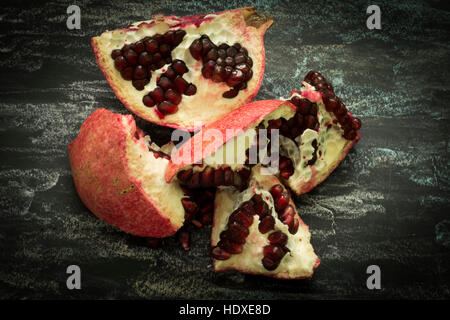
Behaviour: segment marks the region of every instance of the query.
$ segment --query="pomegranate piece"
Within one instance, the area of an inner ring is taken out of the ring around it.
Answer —
[[[156,15],[154,20],[132,24],[127,27],[109,31],[91,39],[92,46],[99,66],[113,90],[126,107],[142,119],[159,124],[194,132],[196,122],[210,123],[220,118],[231,110],[235,109],[251,101],[256,94],[261,84],[264,71],[264,47],[263,36],[273,21],[266,16],[258,14],[252,6],[217,13],[182,17]],[[150,81],[151,77],[157,78],[167,77],[171,83],[166,80],[156,84],[163,89],[162,95],[167,101],[178,106],[165,113],[151,103],[146,96],[151,96],[156,106],[163,101],[156,101],[150,93],[156,88],[154,82]],[[224,43],[217,46],[209,37],[218,33],[218,26],[229,31],[222,40],[227,43],[227,38],[232,37],[237,46],[230,46]],[[229,93],[225,94],[224,85],[232,76],[236,85],[230,89]],[[179,94],[167,93],[168,89],[174,90]],[[228,57],[230,61],[228,66],[225,61]],[[175,80],[179,76],[182,80]]]

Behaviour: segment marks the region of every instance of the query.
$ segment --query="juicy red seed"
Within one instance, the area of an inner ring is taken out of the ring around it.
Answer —
[[[138,56],[136,52],[131,49],[124,54],[124,55],[126,59],[128,64],[133,66],[137,64],[138,60]]]
[[[145,95],[143,98],[143,102],[147,107],[151,107],[155,106],[155,102],[154,101],[149,95]]]
[[[237,54],[238,50],[237,52],[236,48],[233,47],[229,47],[226,51],[228,57],[233,57]]]
[[[352,128],[356,131],[360,129],[362,124],[361,120],[358,118],[353,118],[352,123]]]
[[[185,251],[189,251],[190,249],[190,234],[186,231],[180,231],[178,235],[178,240],[179,238],[180,243]]]
[[[153,53],[152,60],[154,64],[156,64],[160,63],[162,58],[161,54],[158,52],[154,54]]]
[[[337,109],[339,105],[335,98],[326,98],[324,101],[327,111],[331,112],[335,112]]]
[[[254,66],[253,65],[253,61],[248,55],[246,59],[246,64],[250,67]],[[245,47],[244,49],[246,50]]]
[[[291,234],[295,234],[298,230],[299,226],[299,221],[298,219],[294,217],[293,221],[294,222],[289,225],[288,229]]]
[[[238,254],[242,252],[243,248],[243,247],[241,244],[233,242],[229,240],[220,240],[218,244],[221,248],[232,254]]]
[[[194,172],[192,176],[188,184],[189,184],[190,187],[195,188],[199,186],[200,184],[200,172]]]
[[[157,34],[153,36],[153,39],[157,41],[158,43],[159,44],[164,43],[164,36],[161,34]]]
[[[306,128],[308,128],[313,129],[315,125],[316,121],[316,119],[311,115],[307,115],[304,119],[304,123]]]
[[[311,107],[311,102],[309,100],[305,99],[301,99],[300,103],[297,109],[302,115],[308,115]]]
[[[128,80],[132,80],[133,76],[133,68],[129,67],[126,68],[121,71],[121,75],[123,79]]]
[[[241,44],[237,43],[233,44],[233,47],[237,50],[239,50],[241,48]]]
[[[179,45],[182,41],[185,35],[186,35],[186,31],[182,30],[178,30],[176,31],[175,31],[172,42],[172,45],[175,46]]]
[[[233,98],[237,96],[239,92],[240,91],[234,88],[231,89],[223,93],[222,96],[225,98],[229,98],[227,99]]]
[[[139,54],[145,50],[145,46],[143,41],[141,40],[140,40],[135,43],[134,42],[133,49],[137,54]]]
[[[268,237],[269,242],[273,245],[277,245],[281,247],[283,247],[286,245],[288,238],[285,234],[280,231],[274,231],[276,232],[272,232]]]
[[[233,184],[233,173],[231,169],[231,168],[228,167],[224,169],[224,185],[228,186]]]
[[[355,131],[353,130],[349,130],[351,131],[345,132],[343,136],[348,140],[352,140],[356,138],[357,135]]]
[[[246,75],[245,80],[248,81],[252,78],[253,74],[253,71],[251,70],[249,70]]]
[[[164,92],[162,88],[158,87],[156,87],[150,94],[151,98],[157,103],[159,103],[163,101],[164,99]]]
[[[234,69],[230,66],[225,66],[224,69],[225,73],[224,71],[224,79],[227,80],[229,80],[227,79],[231,76],[231,72],[232,73]]]
[[[174,60],[172,64],[172,68],[180,75],[184,74],[184,73],[188,72],[188,68],[187,68],[185,63],[181,60],[177,60],[179,59],[175,60]]]
[[[318,111],[318,108],[316,103],[313,103],[311,106],[310,111],[309,111],[311,115],[316,116]]]
[[[205,64],[204,65],[202,69],[202,75],[206,78],[208,79],[212,77],[213,71],[216,64],[214,61],[210,60]]]
[[[242,183],[242,180],[239,174],[237,173],[239,172],[234,171],[233,173],[234,177],[233,178],[233,182],[236,187],[241,187]]]
[[[232,87],[238,84],[243,81],[244,81],[245,77],[243,72],[240,70],[234,70],[231,74],[230,78],[227,81],[227,85],[231,87]]]
[[[291,103],[298,107],[300,104],[302,99],[298,96],[293,96],[290,100]]]
[[[217,246],[212,249],[211,253],[214,259],[219,260],[225,260],[229,259],[231,255],[226,251],[222,249],[218,246]]]
[[[235,66],[235,69],[241,70],[242,72],[247,73],[249,71],[249,67],[245,64],[239,64]]]
[[[169,79],[173,81],[177,76],[177,74],[174,69],[170,66],[169,66],[164,74],[164,76],[168,77]]]
[[[335,114],[338,115],[342,115],[347,114],[347,110],[345,106],[342,102],[339,102],[339,106],[336,110]]]
[[[127,44],[123,46],[121,50],[122,52],[123,53],[124,53],[131,49],[132,46],[129,44]]]
[[[181,200],[183,207],[187,213],[194,214],[198,211],[198,205],[192,200],[188,198],[183,198]]]
[[[295,214],[295,210],[293,206],[292,205],[288,205],[279,215],[279,216],[283,222],[288,216],[294,216]]]
[[[186,89],[188,86],[188,82],[180,76],[177,76],[174,81],[175,88],[176,88],[179,93],[184,93]]]
[[[218,59],[217,57],[216,63],[217,65],[225,67],[226,65],[225,60],[223,58],[219,57]]]
[[[208,187],[213,185],[214,177],[214,169],[211,167],[206,167],[201,174],[201,180],[200,182],[203,187]]]
[[[224,59],[226,65],[229,66],[233,67],[235,64],[235,62],[233,58],[231,57],[226,57],[225,60]]]
[[[289,226],[293,223],[294,219],[294,216],[290,215],[288,215],[281,221],[285,224]]]
[[[249,235],[249,231],[248,229],[237,222],[232,222],[232,223],[228,225],[228,228],[226,232],[226,238],[231,241],[235,242],[239,244],[244,244],[247,236]]]
[[[303,117],[298,111],[295,115],[295,118],[297,126],[300,127],[303,125]]]
[[[188,182],[190,178],[191,178],[193,173],[193,169],[186,169],[188,170],[183,170],[178,172],[177,177],[180,181],[184,183]]]
[[[167,44],[172,44],[174,37],[174,33],[176,33],[172,30],[170,30],[166,32],[163,36],[164,42]]]
[[[160,103],[159,103],[157,107],[160,112],[165,115],[175,113],[178,109],[177,105],[174,104],[168,101],[164,101]]]
[[[291,159],[287,157],[282,156],[281,158],[280,156],[279,167],[281,170],[291,168],[293,168],[293,164]]]
[[[263,257],[262,262],[263,265],[265,269],[270,270],[268,271],[272,271],[274,270],[279,266],[279,262],[276,262],[267,257]]]
[[[139,56],[139,64],[142,65],[147,66],[151,64],[152,62],[152,57],[146,52],[142,52]]]
[[[268,232],[273,229],[275,224],[275,218],[274,220],[273,216],[270,215],[265,217],[259,222],[258,229],[262,234],[264,234]]]
[[[310,79],[317,77],[315,76],[321,75],[318,72],[314,71],[309,71],[307,75],[305,76],[304,80],[309,80],[307,79],[312,80]]]
[[[290,198],[288,193],[286,192],[282,192],[278,198],[276,198],[275,203],[275,207],[277,212],[284,210],[289,204],[289,202]]]
[[[208,52],[205,57],[205,61],[211,60],[215,60],[214,61],[219,57],[218,54],[218,50],[215,48],[213,48],[209,51]]]
[[[139,65],[136,67],[135,67],[133,75],[133,78],[138,80],[143,79],[147,77],[147,72],[145,68],[143,66]]]
[[[146,51],[152,53],[156,53],[158,51],[159,47],[159,45],[157,41],[153,39],[146,41],[145,44]]]
[[[215,186],[219,186],[222,185],[224,181],[224,177],[223,170],[219,168],[214,171],[213,185]]]
[[[111,56],[114,60],[115,59],[120,56],[122,55],[122,51],[120,49],[116,49],[111,52]]]
[[[229,221],[233,222],[235,221],[237,222],[244,227],[248,228],[252,225],[253,221],[253,215],[246,214],[244,211],[238,209],[237,211],[233,212],[230,216]]]
[[[178,105],[181,101],[181,94],[180,94],[176,91],[172,89],[168,89],[165,93],[165,97],[166,99],[174,104]]]
[[[125,68],[128,66],[126,65],[128,65],[126,60],[125,57],[121,56],[118,56],[115,60],[115,66],[117,70],[121,71]]]
[[[225,72],[224,67],[220,66],[216,64],[213,71],[212,80],[215,82],[221,82],[224,80]]]
[[[197,91],[197,89],[195,85],[191,83],[187,86],[187,87],[184,92],[185,95],[190,96],[195,95]]]
[[[270,192],[274,199],[278,199],[283,193],[284,191],[283,187],[279,184],[275,185],[270,189]]]
[[[158,84],[158,86],[162,88],[164,90],[173,89],[174,87],[174,86],[172,82],[168,77],[164,76],[163,76],[159,79]]]
[[[202,55],[202,42],[199,40],[201,39],[197,39],[193,41],[189,48],[191,54],[196,60],[200,60]]]
[[[275,262],[277,262],[281,260],[285,254],[285,251],[280,247],[276,245],[268,245],[263,248],[263,255],[268,258]]]
[[[234,56],[234,62],[237,64],[245,63],[246,59],[246,57],[243,53],[239,53]]]
[[[217,52],[219,58],[225,59],[227,57],[226,53],[226,49],[221,49],[220,46]]]
[[[284,169],[286,170],[281,170],[280,173],[281,177],[285,179],[290,179],[288,178],[294,174],[294,169]]]
[[[145,87],[149,82],[149,80],[147,79],[142,79],[138,80],[134,80],[132,81],[132,85],[138,90],[143,90]]]

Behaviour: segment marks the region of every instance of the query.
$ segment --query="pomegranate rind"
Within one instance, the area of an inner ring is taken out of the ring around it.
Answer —
[[[166,181],[170,182],[179,170],[192,165],[212,155],[229,141],[243,133],[247,130],[255,127],[274,112],[291,116],[295,113],[295,106],[286,101],[276,100],[263,100],[250,103],[232,111],[220,119],[204,127],[172,154],[172,158],[168,165],[165,173]],[[214,130],[221,133],[222,139],[215,139],[205,138],[206,134],[210,130]]]
[[[290,237],[287,245],[292,252],[286,254],[281,261],[280,265],[274,270],[270,271],[264,268],[261,261],[263,257],[263,247],[269,244],[267,238],[270,233],[263,235],[258,230],[259,217],[255,215],[253,223],[249,228],[250,232],[241,254],[232,255],[228,260],[219,260],[213,259],[213,263],[215,272],[230,270],[235,270],[247,274],[262,275],[279,279],[298,279],[311,278],[315,270],[320,265],[320,260],[315,253],[310,241],[311,234],[308,227],[299,216],[297,210],[295,209],[295,215],[300,222],[298,230],[294,236],[288,232],[287,227],[277,219],[275,230],[280,230]],[[216,194],[214,209],[214,216],[211,237],[211,241],[212,247],[216,246],[220,239],[220,233],[224,230],[230,216],[233,211],[233,206],[237,206],[236,201],[241,204],[242,198],[242,194],[235,190],[220,187]],[[254,193],[261,193],[265,196],[271,197],[269,191],[272,186],[281,183],[276,176],[261,174],[261,166],[255,166],[252,171],[249,190],[253,191],[246,197],[249,197]],[[295,206],[291,198],[289,203],[295,208]],[[272,215],[276,217],[276,212]]]
[[[162,173],[169,161],[163,158],[155,158],[148,148],[144,141],[144,133],[138,129],[132,116],[115,114],[105,109],[97,109],[84,122],[77,137],[69,144],[68,148],[73,179],[77,191],[82,201],[90,211],[102,220],[128,233],[140,236],[155,237],[166,237],[172,235],[182,226],[184,219],[184,211],[181,204],[182,190],[176,183],[166,184]],[[167,202],[167,194],[172,198]]]
[[[105,32],[99,36],[91,38],[91,43],[97,63],[114,92],[121,102],[132,112],[145,120],[165,126],[190,131],[197,130],[195,122],[209,123],[218,119],[230,111],[251,101],[256,95],[261,85],[265,67],[265,54],[263,37],[266,31],[274,21],[263,15],[259,15],[253,7],[246,7],[212,14],[183,17],[169,16],[165,17],[161,15],[155,16],[153,20],[137,22],[128,27]],[[172,58],[177,58],[185,61],[190,70],[186,75],[189,81],[197,85],[197,94],[190,96],[184,96],[178,107],[178,111],[170,115],[163,116],[156,111],[156,107],[148,108],[143,104],[142,99],[155,85],[156,79],[168,65],[154,72],[151,80],[144,90],[138,91],[132,85],[131,81],[123,80],[120,74],[114,67],[114,61],[110,55],[112,50],[119,49],[124,45],[155,34],[177,29],[184,29],[188,33],[180,44],[172,53]],[[230,99],[223,98],[222,93],[230,89],[225,83],[217,83],[202,77],[201,72],[202,62],[194,60],[187,49],[194,39],[203,33],[209,34],[213,42],[225,42],[231,45],[238,42],[248,50],[250,56],[253,60],[253,77],[247,84],[247,89],[240,91],[237,97]],[[208,33],[208,26],[221,29]]]

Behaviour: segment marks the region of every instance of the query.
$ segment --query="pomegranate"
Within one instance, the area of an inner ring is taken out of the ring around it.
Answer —
[[[218,119],[230,111],[251,101],[259,89],[264,72],[265,60],[263,37],[273,21],[265,16],[257,13],[253,7],[248,7],[211,14],[183,17],[155,15],[152,20],[133,23],[127,27],[105,32],[91,40],[97,62],[117,96],[127,108],[145,120],[171,127],[194,131],[195,122],[209,123]]]
[[[248,189],[240,192],[235,189],[225,188],[219,188],[215,200],[215,208],[213,226],[211,239],[213,260],[215,271],[220,271],[234,269],[244,273],[264,275],[282,279],[294,279],[311,277],[320,260],[315,253],[310,242],[310,233],[308,228],[299,217],[289,193],[275,176],[261,174],[261,165],[253,167]]]
[[[185,196],[178,183],[165,183],[163,173],[169,161],[169,157],[163,152],[164,147],[158,150],[154,144],[149,145],[148,139],[140,129],[136,127],[136,123],[131,115],[121,115],[112,113],[104,109],[98,109],[84,122],[77,137],[68,147],[72,174],[77,192],[86,207],[98,217],[108,223],[134,235],[159,238],[172,235],[183,225],[185,212],[181,201]],[[171,201],[167,201],[169,194]]]

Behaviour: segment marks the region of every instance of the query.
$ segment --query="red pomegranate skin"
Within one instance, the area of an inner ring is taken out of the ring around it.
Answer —
[[[141,182],[137,181],[130,173],[126,151],[126,140],[129,135],[138,143],[134,135],[137,129],[132,115],[125,115],[115,114],[105,109],[98,109],[90,115],[81,127],[80,132],[76,139],[69,144],[68,148],[72,173],[76,189],[82,201],[91,212],[104,221],[134,235],[150,237],[165,237],[173,234],[181,227],[174,223],[159,210],[157,206],[143,190]],[[122,124],[125,118],[126,125]]]
[[[166,181],[170,182],[177,172],[184,167],[197,163],[201,160],[211,155],[224,144],[238,135],[246,130],[258,124],[265,117],[282,105],[287,104],[295,112],[296,107],[289,102],[278,100],[263,100],[250,103],[240,107],[230,112],[220,119],[207,125],[197,134],[196,134],[178,150],[178,154],[183,155],[190,149],[191,156],[185,161],[178,163],[174,161],[170,161],[165,173]],[[211,129],[217,130],[221,132],[223,140],[217,139],[203,141],[201,133]],[[227,135],[227,130],[234,130],[234,135]],[[197,150],[202,150],[202,152],[194,152]],[[176,158],[176,155],[171,157]]]

